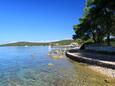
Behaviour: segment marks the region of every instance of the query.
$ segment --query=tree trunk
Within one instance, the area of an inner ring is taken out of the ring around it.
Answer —
[[[110,46],[110,29],[112,25],[112,20],[110,12],[108,12],[108,11],[105,7],[106,19],[107,17],[106,21],[107,33],[107,45]]]
[[[110,46],[110,33],[107,33],[107,45]]]
[[[94,43],[96,43],[95,33],[91,30],[92,36]]]

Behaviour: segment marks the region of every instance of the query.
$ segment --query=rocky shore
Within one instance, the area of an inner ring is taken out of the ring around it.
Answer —
[[[66,51],[66,56],[73,60],[87,64],[88,64],[88,68],[90,68],[90,69],[99,73],[108,76],[106,77],[115,78],[115,62],[114,61],[115,59],[113,60],[111,60],[111,58],[113,59],[114,57],[113,58],[111,57],[109,55],[109,57],[102,55],[100,55],[93,53],[94,54],[90,53],[86,53],[80,52],[82,53],[74,51],[71,52],[71,49],[69,53],[69,50],[67,53]],[[99,59],[99,58],[103,58],[104,59]]]
[[[90,52],[87,53],[83,52],[79,53],[81,52],[76,53],[76,51],[72,51],[72,53],[71,50],[67,50],[69,51],[71,51],[67,53],[69,54],[67,54],[66,49],[62,48],[64,49],[61,48],[60,50],[59,48],[57,49],[51,50],[48,55],[54,59],[60,59],[64,57],[66,51],[66,56],[73,60],[75,60],[79,62],[81,62],[87,64],[88,64],[87,67],[96,72],[104,75],[110,78],[115,78],[115,64],[114,60],[115,60],[113,56],[111,57],[110,55],[109,57],[105,55],[99,55],[95,53],[88,53]],[[102,59],[99,59],[100,58]]]
[[[89,65],[88,68],[92,69],[94,71],[99,72],[99,73],[104,75],[108,77],[109,78],[115,78],[115,70],[114,69],[106,68],[98,66]]]
[[[48,56],[49,56],[54,59],[59,59],[64,58],[64,51],[56,49],[55,50],[51,50],[48,54]]]

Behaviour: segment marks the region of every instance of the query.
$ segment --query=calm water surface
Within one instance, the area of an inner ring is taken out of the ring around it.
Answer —
[[[40,46],[42,47],[0,47],[0,86],[85,86],[76,78],[78,74],[77,75],[77,71],[74,65],[68,58],[64,58],[57,60],[55,60],[48,56],[48,47],[44,47]]]
[[[72,71],[74,74],[74,70],[70,62],[66,59],[54,60],[50,57],[48,55],[48,47],[0,47],[0,86],[54,86],[58,85],[62,83],[62,81],[67,81],[66,78],[67,76],[69,79],[73,76],[71,76]],[[52,66],[47,66],[50,64]]]

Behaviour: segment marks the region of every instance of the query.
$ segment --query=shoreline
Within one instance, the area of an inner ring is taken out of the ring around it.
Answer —
[[[109,78],[115,78],[115,63],[113,62],[103,61],[89,58],[85,57],[82,57],[78,55],[80,54],[76,54],[74,55],[75,52],[73,51],[72,53],[70,48],[69,51],[67,48],[64,52],[63,49],[64,51],[64,47],[61,51],[60,49],[58,50],[57,48],[52,51],[55,52],[56,51],[57,52],[59,56],[58,57],[54,57],[56,56],[50,53],[53,58],[56,59],[61,59],[60,56],[61,55],[61,56],[64,55],[64,53],[67,58],[68,56],[68,58],[73,60],[87,65],[86,67],[90,69],[95,72],[99,73]],[[61,54],[59,54],[60,52]],[[63,54],[62,53],[63,51]]]
[[[115,64],[103,63],[100,61],[93,59],[89,59],[81,57],[78,55],[79,56],[69,53],[71,52],[67,53],[69,52],[66,52],[66,56],[71,59],[75,61],[80,62],[84,64],[87,64],[87,67],[93,71],[97,72],[98,73],[102,74],[108,77],[109,78],[115,78],[115,67],[114,69],[115,65]]]
[[[63,51],[63,48],[61,52],[60,48],[59,51],[56,49],[51,52],[55,52],[55,50],[60,53],[64,53],[61,55],[66,58],[71,62],[73,63],[71,64],[73,64],[75,69],[78,74],[76,78],[80,78],[80,81],[84,83],[86,82],[90,82],[89,81],[94,84],[96,85],[94,86],[97,86],[97,83],[101,84],[98,86],[106,86],[104,85],[110,86],[114,86],[115,82],[115,70],[110,69],[106,68],[98,67],[100,66],[95,66],[80,62],[76,61],[73,60],[68,58],[65,54],[66,51]],[[59,57],[58,58],[52,57],[53,54],[51,54],[51,58],[58,60],[59,60],[63,59]],[[114,76],[113,74],[114,72]]]
[[[97,72],[106,76],[109,78],[113,78],[114,80],[115,76],[115,70],[113,69],[106,68],[98,66],[88,65],[87,67],[91,69],[93,71]]]

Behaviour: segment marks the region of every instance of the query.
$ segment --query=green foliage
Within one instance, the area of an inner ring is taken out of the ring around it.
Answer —
[[[83,17],[84,15],[85,17],[88,13],[90,9],[89,5],[95,0],[86,0],[84,11]]]
[[[68,45],[72,43],[72,42],[76,42],[73,40],[60,40],[62,41],[51,42],[52,45],[57,45],[55,44],[62,45]]]
[[[103,39],[106,35],[107,37],[108,46],[110,42],[110,34],[113,34],[114,36],[115,32],[115,27],[114,29],[115,25],[115,1],[113,0],[86,0],[86,6],[84,12],[83,17],[79,19],[80,23],[80,24],[74,26],[75,35],[73,37],[74,39],[78,39],[79,38],[83,40],[93,39],[94,41],[94,42],[98,43],[102,43],[103,41]]]
[[[91,39],[85,40],[80,39],[76,39],[76,41],[79,45],[83,45],[85,43],[93,43],[95,42]]]

